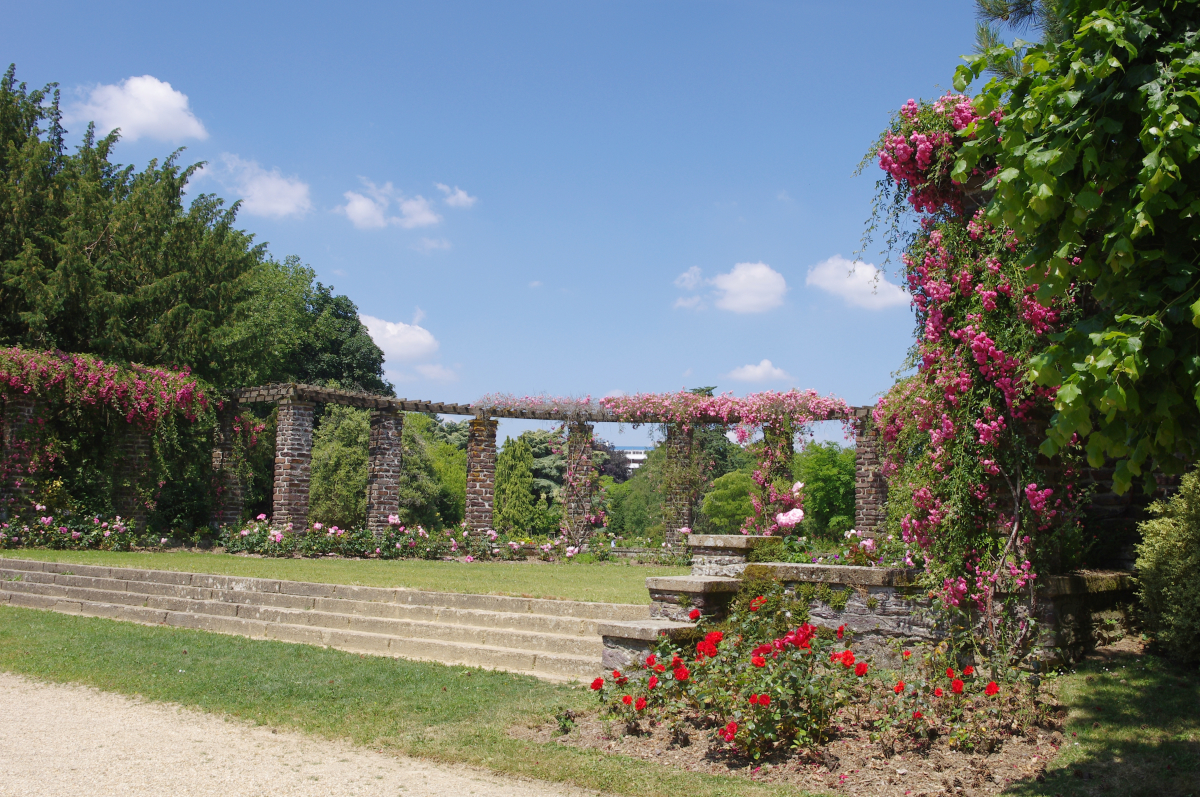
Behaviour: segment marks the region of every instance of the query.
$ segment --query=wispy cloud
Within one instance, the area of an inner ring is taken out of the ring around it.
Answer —
[[[298,178],[285,176],[276,168],[268,171],[255,161],[243,159],[231,153],[224,153],[219,156],[222,166],[212,170],[213,175],[228,189],[236,192],[242,199],[242,209],[252,215],[279,218],[307,213],[312,207],[309,185]]]
[[[465,191],[457,186],[452,189],[447,184],[435,183],[435,185],[445,196],[444,203],[450,207],[461,208],[470,208],[476,203],[478,198],[470,195]]]
[[[436,225],[443,219],[432,209],[429,200],[420,195],[405,197],[389,182],[379,186],[362,177],[364,193],[348,191],[343,194],[346,204],[337,208],[359,229],[377,229],[392,225],[407,229]],[[398,215],[389,215],[393,201],[398,211]]]
[[[873,265],[859,261],[849,261],[838,254],[809,269],[806,280],[806,285],[811,285],[840,297],[851,305],[874,310],[909,305],[910,297],[901,287],[888,281],[884,272]]]
[[[763,359],[756,365],[752,364],[744,365],[734,369],[726,377],[738,381],[759,383],[790,380],[791,378],[785,371],[773,365],[769,359]]]
[[[70,105],[63,114],[66,122],[95,122],[97,130],[101,135],[119,127],[123,140],[134,141],[144,137],[159,140],[176,141],[191,138],[204,140],[209,136],[204,126],[191,110],[188,97],[166,82],[149,75],[126,78],[120,84],[99,84],[88,90],[86,101]]]
[[[781,305],[788,289],[784,276],[764,263],[738,263],[728,274],[719,274],[711,280],[719,295],[715,303],[717,307],[739,313],[760,313]]]
[[[429,380],[441,382],[450,382],[458,380],[458,374],[453,370],[440,364],[423,364],[415,366],[415,369],[419,374]]]
[[[422,252],[429,252],[437,250],[447,250],[452,248],[452,244],[446,239],[442,238],[436,239],[423,237],[414,248]]]
[[[372,339],[390,361],[412,361],[428,358],[438,351],[439,344],[435,337],[427,330],[416,323],[408,324],[401,322],[391,322],[368,315],[360,315],[360,319],[367,328]]]
[[[694,266],[678,276],[674,282],[676,286],[688,291],[695,290],[700,287],[703,283],[702,273],[700,267]]]

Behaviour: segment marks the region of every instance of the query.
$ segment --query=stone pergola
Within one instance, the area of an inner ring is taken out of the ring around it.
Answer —
[[[447,403],[399,398],[300,384],[274,384],[235,391],[221,411],[212,461],[219,488],[214,524],[238,523],[243,509],[243,488],[229,465],[233,450],[233,419],[240,404],[273,403],[278,406],[274,472],[272,525],[305,529],[308,524],[309,495],[314,409],[316,404],[334,404],[371,409],[369,448],[367,511],[367,528],[378,533],[387,528],[389,515],[398,514],[402,458],[401,436],[405,411],[471,417],[467,448],[466,524],[473,530],[491,529],[493,521],[498,418],[568,422],[568,449],[596,423],[619,423],[623,420],[603,408],[572,408],[570,412]],[[853,408],[856,433],[856,529],[871,532],[883,525],[886,491],[877,450],[879,437],[871,422],[870,406]],[[692,526],[692,503],[686,495],[665,495],[666,539],[672,545],[679,543],[679,529]],[[691,429],[668,423],[665,444],[669,457],[690,457],[692,442]],[[589,510],[586,505],[572,505],[567,511],[580,514]],[[697,426],[708,422],[726,424],[726,419],[696,419]],[[660,422],[647,416],[641,422]]]

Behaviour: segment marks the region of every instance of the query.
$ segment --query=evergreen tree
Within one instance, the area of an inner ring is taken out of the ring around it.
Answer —
[[[497,459],[495,493],[495,525],[498,530],[509,533],[527,532],[531,527],[534,511],[534,488],[533,469],[534,459],[532,451],[522,435],[515,441],[508,437]]]

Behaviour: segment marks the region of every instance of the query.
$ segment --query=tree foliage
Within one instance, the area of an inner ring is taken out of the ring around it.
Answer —
[[[797,453],[793,461],[793,476],[805,485],[803,489],[804,527],[806,532],[817,534],[844,532],[853,525],[855,508],[855,448],[831,441],[822,443],[810,442]]]
[[[522,435],[514,441],[510,437],[506,440],[497,458],[495,478],[495,504],[494,525],[496,530],[506,533],[525,533],[532,525],[535,499],[533,488],[533,454],[527,442]]]
[[[1040,384],[1059,388],[1043,454],[1054,455],[1078,434],[1094,467],[1116,459],[1115,487],[1123,492],[1139,475],[1151,489],[1153,468],[1177,474],[1200,453],[1200,203],[1196,190],[1200,176],[1200,141],[1195,128],[1200,114],[1200,7],[1191,2],[1090,2],[1073,3],[1068,19],[1074,34],[1061,43],[1049,42],[1030,48],[1023,58],[1027,73],[989,82],[974,102],[981,113],[960,150],[954,177],[965,182],[976,167],[987,166],[995,192],[988,218],[1009,226],[1029,248],[1025,262],[1044,302],[1080,289],[1083,318],[1054,337],[1053,345],[1034,361],[1031,374]],[[1016,52],[999,48],[958,69],[955,86],[964,87],[993,61]]]

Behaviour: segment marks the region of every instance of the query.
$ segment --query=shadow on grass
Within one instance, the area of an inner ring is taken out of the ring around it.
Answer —
[[[1111,794],[1123,797],[1200,797],[1200,672],[1195,668],[1182,668],[1158,657],[1126,650],[1097,655],[1083,663],[1060,683],[1059,698],[1069,709],[1061,753],[1047,768],[1045,783],[1025,781],[1006,789],[1004,795],[1058,795],[1069,797]]]

